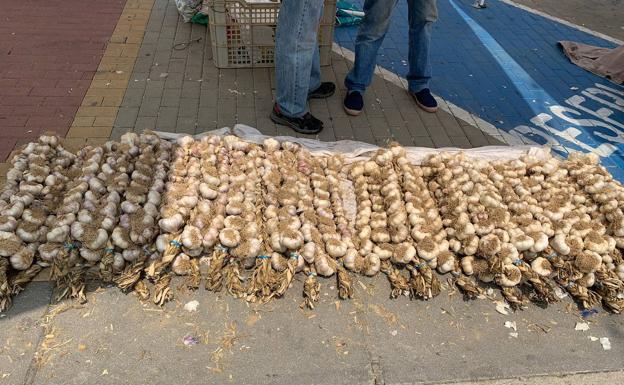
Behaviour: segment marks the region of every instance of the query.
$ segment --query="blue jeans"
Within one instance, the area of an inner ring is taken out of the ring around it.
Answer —
[[[348,90],[364,92],[371,83],[376,63],[377,54],[387,32],[390,24],[392,12],[398,0],[365,0],[364,7],[365,16],[360,26],[355,46],[355,64],[345,80],[345,84]],[[436,0],[407,0],[408,4],[409,36],[409,51],[408,55],[409,69],[407,77],[409,91],[417,92],[427,87],[431,76],[431,69],[429,53],[432,25],[437,19],[437,11]]]
[[[321,18],[324,4],[324,0],[282,0],[279,13],[276,35],[275,62],[276,66],[276,102],[282,114],[291,117],[300,117],[307,113],[308,109],[307,99],[309,92],[314,90],[320,86],[321,82],[320,55],[317,40],[318,28]]]

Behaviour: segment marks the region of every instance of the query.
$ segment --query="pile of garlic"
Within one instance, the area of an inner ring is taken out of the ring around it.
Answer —
[[[134,157],[128,165],[120,165],[120,174],[112,181],[119,181],[117,190],[109,187],[110,192],[109,197],[114,196],[117,206],[109,199],[107,217],[115,226],[109,236],[108,246],[105,250],[105,256],[113,256],[113,273],[119,275],[126,266],[140,260],[154,257],[155,249],[152,245],[154,240],[159,233],[157,224],[160,218],[160,213],[159,209],[164,191],[171,153],[172,143],[160,139],[153,133],[147,132],[138,136],[127,134],[121,137],[121,144],[126,144],[130,148],[128,152]],[[120,215],[116,222],[112,214],[118,210]],[[104,208],[100,211],[104,214]]]
[[[391,283],[391,297],[405,295],[426,300],[438,294],[442,286],[437,274],[450,273],[453,281],[471,298],[483,293],[474,279],[500,286],[504,298],[515,307],[522,307],[530,300],[548,303],[556,301],[558,288],[565,290],[585,308],[601,303],[614,312],[624,311],[624,188],[591,156],[574,155],[563,161],[553,158],[540,160],[527,156],[511,161],[474,160],[463,153],[438,153],[427,158],[422,166],[410,163],[405,149],[395,144],[366,156],[348,160],[339,155],[314,155],[298,144],[267,139],[258,145],[233,136],[182,137],[173,143],[147,132],[124,134],[118,142],[110,141],[101,146],[87,146],[73,155],[60,146],[58,138],[45,136],[23,148],[13,159],[5,187],[0,192],[0,309],[8,307],[12,296],[43,267],[51,266],[62,296],[84,299],[85,272],[96,267],[103,281],[116,283],[124,290],[134,289],[140,298],[161,305],[173,298],[172,275],[186,276],[184,287],[196,290],[204,279],[205,287],[215,292],[225,288],[230,294],[257,303],[283,296],[301,272],[305,275],[303,286],[304,305],[313,308],[320,295],[319,277],[336,277],[339,298],[351,298],[353,290],[349,271],[369,276],[383,272]]]
[[[11,302],[11,296],[20,291],[22,286],[38,273],[39,266],[32,266],[40,244],[44,243],[53,212],[59,208],[58,192],[63,190],[66,178],[62,173],[74,163],[75,156],[61,146],[57,137],[51,136],[41,136],[38,141],[27,145],[12,159],[12,167],[7,174],[7,181],[0,195],[0,310],[7,308]]]

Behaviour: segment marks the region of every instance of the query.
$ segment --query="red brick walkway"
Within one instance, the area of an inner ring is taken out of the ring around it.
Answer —
[[[126,0],[47,0],[43,1],[23,0],[18,1],[0,0],[0,162],[4,161],[14,147],[30,140],[45,131],[52,131],[60,135],[65,136],[90,84],[125,4]]]

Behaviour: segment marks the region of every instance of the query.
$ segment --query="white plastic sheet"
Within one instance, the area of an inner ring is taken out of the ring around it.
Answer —
[[[429,155],[441,152],[463,152],[468,157],[477,160],[491,161],[512,160],[528,154],[539,159],[547,159],[550,155],[550,149],[547,147],[527,146],[488,146],[469,149],[464,149],[449,147],[441,148],[405,147],[408,158],[413,164],[421,164]],[[314,155],[318,156],[340,154],[344,156],[347,162],[352,162],[369,156],[380,147],[360,141],[345,140],[333,142],[322,142],[317,140],[287,136],[277,136],[273,138],[279,141],[288,141],[297,143],[306,148]],[[261,144],[267,138],[272,137],[263,134],[255,128],[239,124],[231,128],[223,128],[198,134],[192,135],[196,140],[208,135],[222,136],[232,134],[250,142]],[[175,140],[187,134],[156,132],[160,137],[170,140]]]

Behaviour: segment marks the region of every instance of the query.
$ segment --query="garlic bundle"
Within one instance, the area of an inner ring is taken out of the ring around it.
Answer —
[[[510,241],[501,246],[501,252],[506,253],[507,260],[511,260],[522,274],[518,275],[516,270],[508,270],[503,283],[513,283],[518,279],[524,278],[532,287],[534,292],[529,295],[535,300],[548,303],[557,301],[554,290],[554,282],[550,279],[553,272],[552,266],[549,260],[542,256],[548,249],[549,238],[554,232],[551,219],[543,216],[543,210],[535,195],[540,193],[539,183],[542,178],[536,173],[530,172],[529,166],[531,162],[527,163],[520,159],[509,162],[495,163],[485,169],[490,179],[499,192],[510,218],[505,225],[504,232],[497,232]]]
[[[290,177],[284,178],[283,183],[294,186],[293,190],[282,190],[278,195],[278,201],[281,205],[277,212],[277,218],[281,223],[285,220],[283,228],[274,225],[275,219],[271,220],[271,226],[280,232],[292,231],[293,234],[300,233],[302,237],[297,249],[289,248],[281,253],[273,252],[271,256],[271,263],[274,270],[280,273],[280,284],[276,291],[276,296],[282,296],[290,286],[295,274],[305,269],[320,269],[326,277],[334,273],[329,258],[325,251],[322,235],[318,228],[319,223],[314,203],[315,198],[311,185],[311,173],[313,159],[308,151],[302,148],[293,146],[291,151],[288,143],[283,143],[283,149],[281,153],[281,163],[278,167]],[[310,302],[309,306],[314,306]]]
[[[324,158],[327,166],[323,168],[328,184],[329,188],[331,208],[340,239],[346,249],[337,270],[339,298],[344,299],[351,298],[353,295],[352,281],[351,277],[344,267],[344,259],[348,253],[358,253],[352,238],[354,232],[346,216],[343,193],[345,184],[348,183],[346,169],[342,156],[333,156]]]
[[[68,186],[69,190],[65,195],[62,207],[59,213],[63,215],[59,220],[69,222],[69,229],[63,242],[49,242],[45,250],[54,256],[53,248],[63,246],[54,260],[52,273],[60,292],[57,300],[68,297],[82,301],[86,300],[84,292],[85,285],[84,276],[84,265],[85,259],[88,265],[91,260],[98,260],[98,253],[91,250],[104,247],[108,238],[106,230],[100,228],[97,210],[100,196],[105,190],[103,184],[97,177],[104,159],[110,148],[106,147],[87,147],[79,152],[79,157],[82,158],[80,176]],[[53,239],[51,233],[49,241],[57,241],[61,238]]]
[[[198,193],[200,169],[200,162],[193,150],[195,141],[189,136],[185,136],[177,140],[177,145],[173,152],[173,157],[165,186],[165,191],[161,198],[160,217],[158,224],[161,230],[156,243],[158,253],[156,258],[146,270],[148,278],[157,280],[163,272],[174,260],[181,251],[182,244],[180,234],[186,221],[198,202]]]
[[[280,145],[275,139],[270,138],[263,141],[263,157],[256,163],[261,183],[257,184],[256,193],[260,193],[256,215],[258,230],[263,241],[252,272],[247,289],[247,300],[251,302],[266,302],[272,298],[284,280],[272,267],[272,260],[279,259],[281,256],[274,256],[275,252],[272,247],[272,232],[276,230],[278,219],[278,208],[280,204],[278,200],[278,194],[282,180],[282,174],[280,173],[278,161],[281,156]],[[281,248],[281,244],[277,238],[276,244]]]
[[[259,206],[262,198],[260,177],[258,168],[261,163],[262,156],[262,152],[259,146],[249,146],[244,156],[245,161],[244,170],[245,177],[243,182],[243,193],[242,212],[237,216],[231,216],[231,219],[225,218],[224,225],[228,227],[238,228],[241,239],[239,245],[231,250],[231,254],[242,266],[251,267],[255,264],[255,259],[259,255],[262,241],[258,223],[261,211]],[[234,176],[235,180],[242,176]]]
[[[347,254],[344,259],[344,264],[346,268],[352,271],[370,276],[375,275],[379,270],[381,264],[381,260],[379,256],[373,252],[374,244],[371,239],[372,231],[371,223],[372,213],[372,195],[370,191],[372,189],[369,185],[368,180],[375,172],[379,174],[378,166],[373,162],[357,161],[351,165],[349,173],[349,178],[353,185],[355,191],[357,210],[354,227],[357,234],[353,239],[358,251]]]
[[[579,191],[577,195],[584,198],[575,200],[578,206],[578,219],[571,225],[570,234],[574,235],[576,249],[584,248],[583,252],[577,254],[574,264],[577,270],[585,274],[575,282],[576,286],[568,284],[572,290],[568,290],[586,307],[593,306],[599,296],[606,307],[618,313],[624,310],[624,264],[621,251],[624,246],[622,235],[624,234],[624,187],[611,176],[606,169],[599,165],[598,158],[592,155],[583,156],[579,154],[573,154],[562,164]],[[602,263],[596,264],[599,256]]]
[[[267,154],[264,163],[264,173],[263,178],[266,188],[266,194],[264,216],[267,220],[265,226],[270,254],[271,267],[275,273],[275,281],[272,285],[264,285],[272,291],[274,296],[282,296],[289,287],[295,274],[304,267],[304,263],[307,257],[310,263],[322,263],[320,257],[321,249],[317,247],[311,255],[309,248],[305,253],[305,245],[306,241],[303,224],[311,221],[315,221],[312,200],[313,195],[309,183],[309,158],[307,154],[299,151],[299,147],[289,142],[282,142],[279,147],[271,148],[271,141],[266,141],[264,147]],[[317,241],[321,241],[320,234],[316,231]],[[311,229],[312,223],[308,223],[307,227]],[[323,272],[329,275],[329,270]],[[313,235],[307,234],[309,239]],[[260,268],[264,267],[261,261]]]
[[[494,281],[501,286],[504,297],[515,307],[523,307],[526,301],[518,288],[523,274],[518,266],[522,263],[522,256],[519,252],[516,236],[524,238],[524,233],[518,228],[513,229],[510,220],[509,210],[497,188],[497,183],[503,177],[491,176],[496,171],[485,162],[466,158],[465,154],[460,153],[453,155],[433,156],[429,158],[428,164],[435,178],[430,185],[440,203],[440,212],[443,216],[451,250],[465,255],[461,265],[466,275],[475,274],[479,280],[486,282]],[[544,248],[548,245],[546,238],[540,246]]]
[[[204,245],[213,247],[212,254],[205,284],[205,289],[213,291],[220,291],[223,285],[224,273],[223,269],[227,263],[227,258],[229,254],[229,249],[238,246],[241,240],[239,229],[234,219],[242,212],[244,196],[242,190],[244,186],[242,182],[244,174],[240,168],[243,164],[243,153],[237,150],[232,151],[232,147],[227,145],[223,140],[216,149],[217,172],[219,176],[219,185],[215,213],[208,232],[204,238]],[[235,227],[225,227],[225,221],[226,217],[231,217],[227,224],[235,224]],[[230,174],[237,175],[232,180]],[[206,237],[212,238],[206,243]]]
[[[119,182],[118,188],[110,187],[109,202],[102,208],[101,213],[106,215],[110,225],[106,227],[107,232],[114,226],[109,238],[100,266],[102,272],[106,271],[108,279],[113,272],[115,281],[124,281],[125,291],[133,286],[131,278],[136,278],[137,260],[145,260],[152,251],[151,245],[158,233],[157,221],[160,217],[159,208],[164,190],[171,152],[172,144],[162,140],[149,131],[137,136],[121,136],[121,146],[132,156],[127,163],[125,157],[118,160],[117,167],[120,172],[113,180]],[[128,270],[124,270],[126,263],[133,263]],[[120,215],[118,221],[113,218],[117,211]]]
[[[0,267],[0,311],[11,304],[11,295],[16,293],[40,271],[40,267],[34,265],[38,247],[45,239],[52,214],[57,208],[67,177],[63,174],[74,161],[75,157],[61,146],[57,137],[43,135],[36,142],[27,144],[12,160],[12,167],[7,174],[7,181],[0,194],[0,259],[8,258],[8,262],[3,262]],[[16,271],[10,271],[9,266]]]
[[[624,249],[624,185],[614,180],[607,170],[600,166],[598,158],[592,155],[582,156],[578,154],[572,154],[564,164],[571,177],[591,200],[594,203],[590,205],[585,202],[587,207],[594,209],[587,212],[592,218],[599,221],[606,226],[606,232],[601,228],[594,228],[594,236],[588,247],[600,254],[613,252],[613,241],[618,249]],[[618,267],[609,261],[608,269],[613,271]],[[596,233],[603,237],[595,237]],[[624,275],[619,277],[624,280]],[[609,244],[605,245],[605,239]]]
[[[219,244],[216,248],[211,265],[207,282],[211,290],[220,290],[221,273],[218,269],[222,269],[227,290],[236,297],[243,297],[246,293],[240,271],[243,266],[253,266],[256,258],[260,253],[261,243],[257,218],[259,211],[257,205],[261,197],[258,189],[259,177],[257,168],[261,154],[258,146],[247,143],[233,136],[226,136],[223,140],[224,145],[231,156],[226,197],[225,216],[223,223],[224,228],[219,232]],[[228,260],[224,261],[225,256],[229,256]]]
[[[336,260],[345,256],[347,252],[347,244],[342,240],[342,236],[338,233],[332,206],[330,199],[329,184],[324,172],[327,168],[327,161],[324,157],[314,162],[308,154],[306,163],[311,165],[310,181],[313,189],[313,206],[316,212],[316,218],[318,223],[315,230],[319,232],[322,242],[320,243],[315,242],[318,248],[315,260],[315,271],[322,276],[328,277],[334,274],[338,268]],[[311,196],[304,190],[300,194],[300,199]]]

